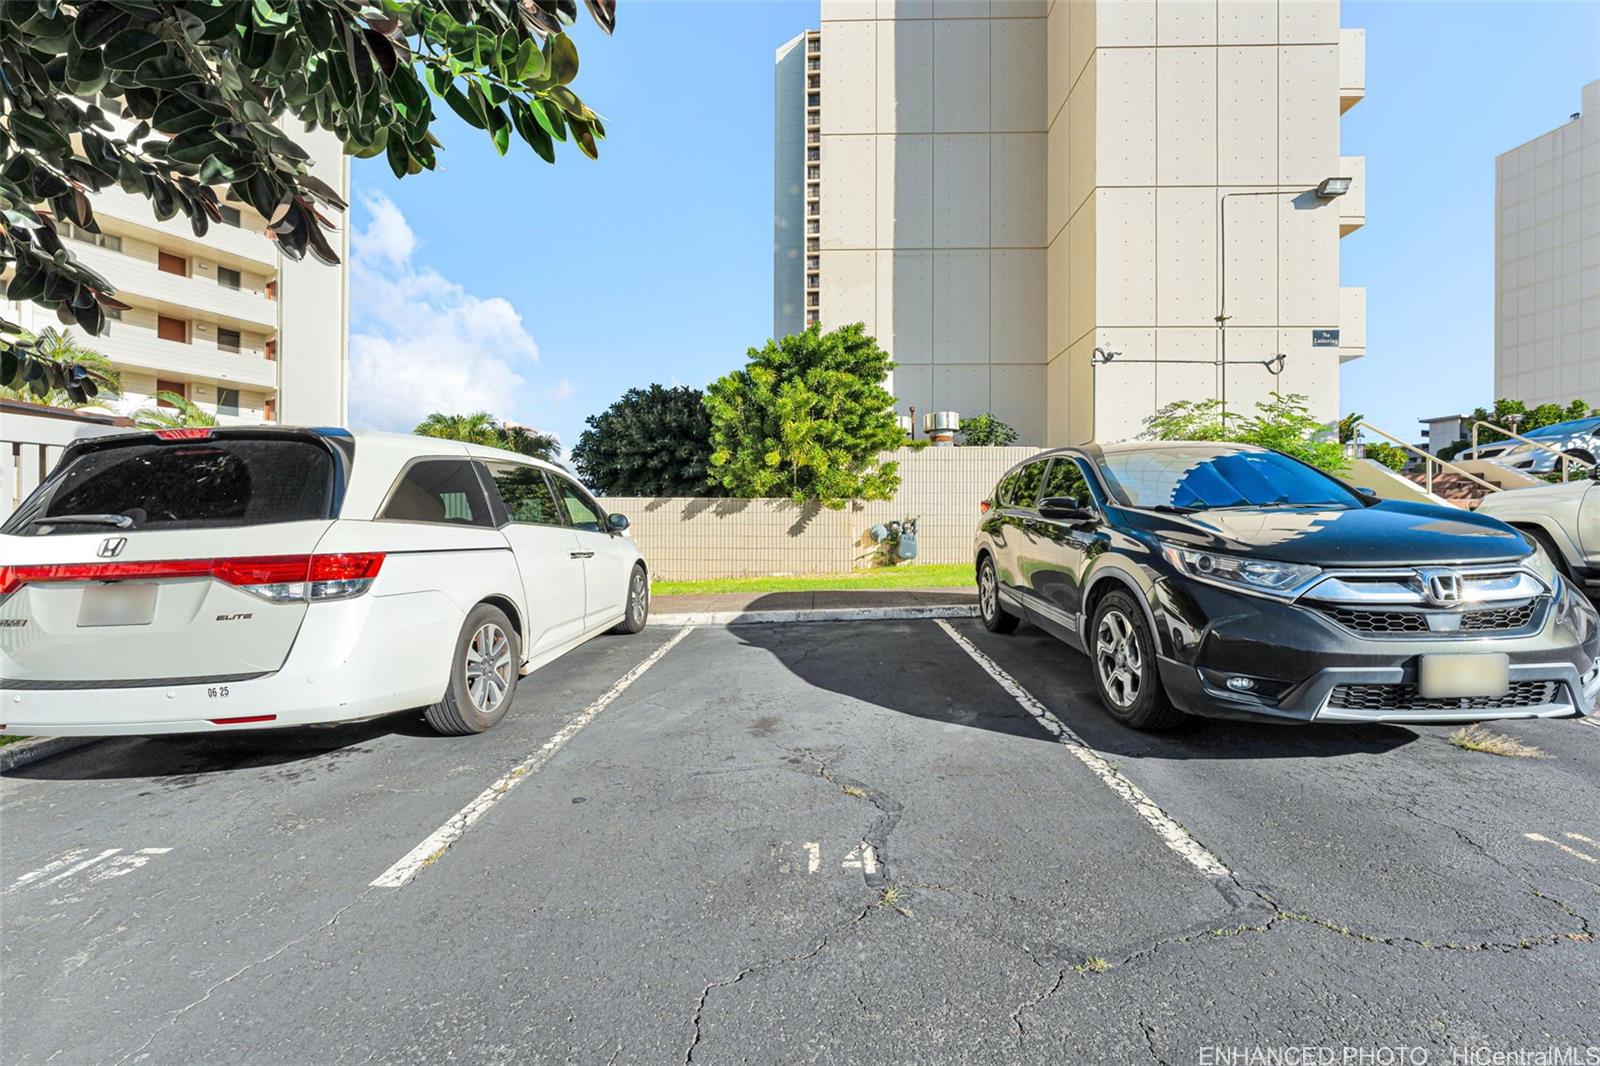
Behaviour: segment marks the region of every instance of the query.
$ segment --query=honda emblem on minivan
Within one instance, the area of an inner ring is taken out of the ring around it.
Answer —
[[[123,550],[127,542],[127,537],[108,537],[103,540],[98,548],[97,555],[102,558],[112,558],[118,556]]]

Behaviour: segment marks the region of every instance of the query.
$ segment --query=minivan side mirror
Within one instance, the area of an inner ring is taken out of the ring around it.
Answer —
[[[626,515],[618,513],[610,513],[607,517],[607,525],[608,531],[614,534],[619,534],[629,528],[630,522]]]
[[[1038,502],[1038,510],[1041,517],[1048,520],[1066,522],[1084,522],[1093,521],[1098,517],[1092,509],[1084,507],[1077,498],[1071,497],[1059,496],[1046,498]]]

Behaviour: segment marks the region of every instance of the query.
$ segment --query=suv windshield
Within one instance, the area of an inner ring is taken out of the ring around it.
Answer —
[[[1145,508],[1163,507],[1188,510],[1236,507],[1308,506],[1361,507],[1361,500],[1337,481],[1305,465],[1274,452],[1239,451],[1218,445],[1195,444],[1114,452],[1100,457],[1099,466],[1111,491],[1123,505]]]
[[[83,451],[50,478],[7,522],[2,532],[17,535],[73,534],[131,529],[183,529],[220,528],[330,518],[335,468],[330,451],[313,441],[294,439],[221,438],[178,442],[156,441],[104,446]]]

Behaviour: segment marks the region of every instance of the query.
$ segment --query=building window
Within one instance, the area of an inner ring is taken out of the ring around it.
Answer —
[[[240,391],[236,388],[219,387],[217,391],[217,414],[237,416],[241,413],[240,408]]]
[[[220,286],[236,290],[240,289],[241,279],[240,271],[218,266],[217,271],[217,281]]]
[[[158,314],[157,323],[157,334],[159,339],[181,343],[189,343],[188,323],[184,320]]]
[[[820,282],[819,274],[809,274],[807,278],[807,288],[819,288]]]
[[[122,245],[121,238],[114,235],[99,233],[92,233],[77,226],[69,221],[62,220],[57,226],[58,234],[69,239],[91,244],[115,252],[120,252]]]
[[[270,300],[277,300],[277,279],[268,280],[265,286],[265,295]]]
[[[813,147],[807,149],[807,157],[808,161],[820,161],[820,148]]]
[[[814,108],[820,107],[820,93],[813,92],[808,94],[808,106]]]
[[[807,307],[815,308],[819,306],[820,300],[819,294],[815,292],[811,292],[807,294]]]
[[[806,313],[806,322],[808,326],[814,325],[818,324],[820,317],[819,311],[811,310]]]
[[[268,397],[264,402],[263,416],[266,422],[276,422],[276,403],[275,398]]]
[[[815,89],[820,88],[820,74],[810,74],[808,81],[808,88]]]
[[[815,252],[819,251],[819,241],[814,238],[807,241],[807,252]]]
[[[217,346],[220,350],[237,353],[241,350],[241,335],[238,330],[228,329],[219,327],[217,331]]]
[[[812,58],[808,59],[808,70],[813,71],[820,71],[820,58]]]
[[[807,194],[807,198],[813,200],[819,199],[820,195],[820,184],[813,183],[808,186]]]
[[[820,234],[820,220],[815,218],[807,220],[807,234]]]
[[[187,386],[185,382],[162,379],[156,379],[156,402],[158,408],[175,409],[177,405],[162,395],[169,393],[187,399]]]
[[[809,166],[807,169],[807,178],[810,180],[816,180],[820,179],[820,166]]]
[[[218,205],[222,223],[230,226],[237,227],[241,226],[241,212],[236,208],[224,205]]]
[[[815,255],[807,257],[806,265],[808,270],[815,270],[819,269],[820,261],[820,257]]]
[[[188,260],[184,257],[163,251],[158,251],[158,267],[160,271],[188,277]]]
[[[270,361],[275,361],[277,358],[277,343],[276,338],[270,338],[265,342],[264,351],[264,358]]]

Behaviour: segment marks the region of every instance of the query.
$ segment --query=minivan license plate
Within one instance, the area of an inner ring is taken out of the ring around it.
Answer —
[[[1509,658],[1505,653],[1496,654],[1424,655],[1419,660],[1419,696],[1424,699],[1499,696],[1506,694],[1509,689]]]
[[[152,622],[158,586],[153,583],[135,584],[114,583],[88,586],[83,591],[77,623],[80,628],[139,625],[146,625]]]

